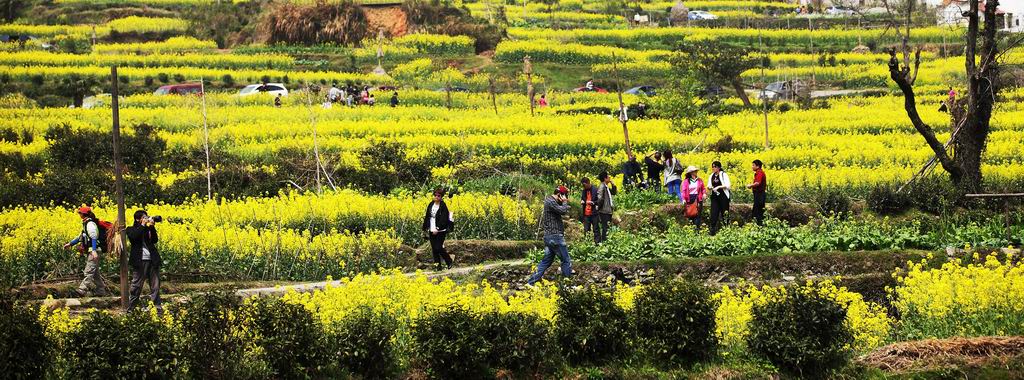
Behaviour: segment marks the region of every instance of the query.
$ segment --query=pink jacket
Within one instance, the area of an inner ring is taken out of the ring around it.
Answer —
[[[680,199],[682,203],[687,203],[688,195],[689,197],[690,181],[684,177],[682,184],[680,194]],[[697,188],[698,186],[697,194],[698,202],[703,202],[706,196],[705,191],[705,186],[703,181],[699,177],[697,180]]]

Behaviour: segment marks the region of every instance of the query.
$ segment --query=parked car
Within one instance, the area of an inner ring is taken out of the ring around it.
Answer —
[[[240,90],[238,95],[243,97],[263,93],[265,93],[276,96],[277,95],[286,96],[288,95],[288,91],[282,83],[267,83],[265,84],[252,84],[247,86]]]
[[[180,95],[201,94],[203,90],[201,83],[181,83],[179,84],[165,85],[158,88],[154,93],[156,95],[167,95],[171,94]]]
[[[83,100],[82,108],[85,109],[100,108],[105,107],[111,104],[112,96],[110,93],[102,93],[91,96],[85,97]],[[124,100],[124,96],[119,96],[119,100],[122,101]]]
[[[689,20],[715,20],[719,17],[707,11],[696,10],[694,11],[689,11],[688,16]]]
[[[851,16],[855,15],[855,11],[851,9],[844,8],[833,6],[825,10],[825,14],[832,16]]]
[[[804,86],[804,82],[798,79],[793,79],[795,80],[775,82],[770,84],[759,93],[759,99],[768,100],[787,100],[796,98],[800,91]]]
[[[656,95],[656,87],[648,85],[643,85],[628,89],[623,92],[627,94],[638,95],[643,95],[647,96],[652,97]]]
[[[725,96],[725,91],[721,86],[717,85],[706,85],[698,94],[699,96],[704,98],[717,97],[721,97]]]
[[[573,91],[576,92],[592,92],[605,93],[609,93],[606,89],[594,86],[592,89],[588,89],[585,87],[579,87],[574,89]]]
[[[450,92],[470,92],[470,90],[464,87],[456,86],[452,86],[447,90],[450,90]],[[436,90],[438,92],[446,92],[446,88],[445,87],[441,87]]]

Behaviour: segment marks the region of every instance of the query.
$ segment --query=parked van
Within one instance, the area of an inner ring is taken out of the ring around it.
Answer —
[[[200,83],[181,83],[179,84],[166,85],[158,88],[154,93],[156,95],[165,95],[172,94],[181,95],[202,94],[203,88]]]

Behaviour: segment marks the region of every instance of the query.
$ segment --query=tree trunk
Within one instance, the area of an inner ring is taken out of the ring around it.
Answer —
[[[743,102],[745,107],[751,107],[752,105],[746,93],[742,83],[739,78],[735,78],[730,81],[733,87],[737,93],[737,95]]]
[[[956,133],[952,144],[953,150],[952,155],[947,152],[946,148],[936,137],[933,129],[923,121],[917,111],[915,95],[913,87],[920,62],[918,55],[912,70],[908,51],[904,51],[905,62],[901,68],[894,49],[890,51],[889,71],[891,77],[904,95],[906,112],[915,128],[926,141],[944,170],[948,172],[952,181],[962,193],[979,193],[983,183],[981,163],[990,129],[990,122],[997,92],[998,64],[997,60],[998,50],[996,35],[996,11],[999,0],[971,0],[967,14],[968,26],[966,34],[965,69],[967,75],[966,108],[961,110],[961,104],[949,104],[949,111],[952,116],[952,132]],[[979,19],[979,1],[985,1],[984,20]],[[977,51],[979,37],[981,37],[981,52]],[[985,29],[979,28],[983,20]],[[909,31],[905,38],[909,38]]]

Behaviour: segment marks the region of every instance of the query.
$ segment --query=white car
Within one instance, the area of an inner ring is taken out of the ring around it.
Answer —
[[[832,16],[854,16],[856,12],[854,10],[833,6],[825,10],[825,14]]]
[[[265,84],[252,84],[247,86],[241,90],[238,95],[243,97],[262,93],[266,93],[275,96],[279,95],[284,96],[288,96],[288,91],[282,83],[267,83]]]
[[[715,20],[719,17],[715,15],[706,11],[695,10],[697,11],[690,11],[688,14],[688,18],[691,20]]]

